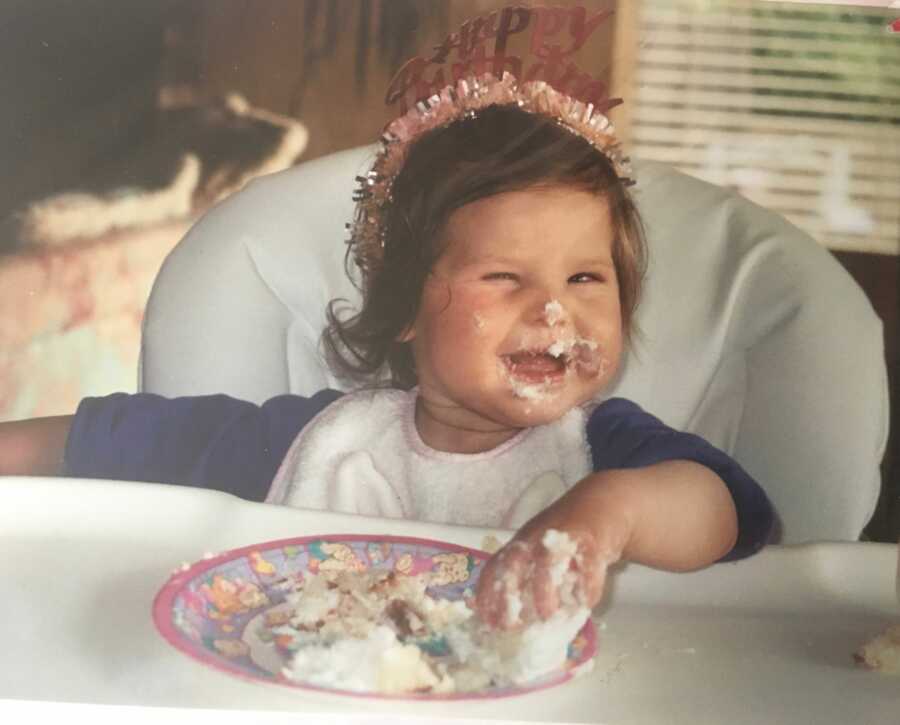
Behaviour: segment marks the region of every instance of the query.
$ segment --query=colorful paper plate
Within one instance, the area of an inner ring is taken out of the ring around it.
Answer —
[[[353,535],[330,535],[279,540],[233,550],[201,560],[174,573],[158,593],[153,606],[153,619],[159,631],[171,644],[189,656],[205,664],[243,678],[307,690],[362,697],[389,697],[372,693],[327,688],[290,681],[280,673],[286,657],[265,636],[266,615],[283,603],[292,583],[307,574],[331,570],[392,571],[408,575],[431,572],[430,596],[455,600],[471,594],[488,553],[438,541],[404,537]],[[596,633],[590,619],[569,646],[567,663],[559,670],[521,686],[493,687],[484,690],[446,695],[403,695],[400,699],[467,699],[510,696],[556,685],[568,680],[578,666],[590,661],[596,650]]]

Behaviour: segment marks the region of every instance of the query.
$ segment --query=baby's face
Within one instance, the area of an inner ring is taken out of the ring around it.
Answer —
[[[447,247],[426,283],[420,311],[410,333],[422,401],[473,431],[515,429],[553,421],[573,407],[594,397],[612,378],[619,363],[623,343],[618,283],[612,256],[613,229],[607,202],[591,194],[567,186],[504,193],[466,205],[452,214],[442,234]]]

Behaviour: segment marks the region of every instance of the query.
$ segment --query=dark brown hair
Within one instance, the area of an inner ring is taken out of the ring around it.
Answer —
[[[452,213],[468,203],[501,193],[536,187],[564,185],[591,192],[608,201],[615,233],[612,252],[618,278],[623,328],[626,341],[631,339],[645,265],[645,244],[641,221],[633,201],[608,158],[580,136],[563,128],[553,120],[509,105],[488,107],[472,118],[461,120],[423,135],[412,146],[404,166],[392,185],[392,202],[386,214],[386,231],[383,258],[362,281],[363,304],[359,313],[342,320],[338,305],[345,300],[333,300],[328,307],[329,325],[322,337],[328,359],[335,373],[347,378],[371,380],[388,372],[391,386],[408,389],[417,383],[410,344],[396,341],[416,319],[426,278],[443,250],[439,246],[440,232]],[[345,261],[349,274],[353,263],[351,248]]]

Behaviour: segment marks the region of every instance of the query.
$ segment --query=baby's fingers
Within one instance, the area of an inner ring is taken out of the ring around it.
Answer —
[[[574,577],[575,586],[572,592],[575,604],[591,608],[601,598],[605,575],[605,567],[599,562],[595,545],[591,537],[580,537],[578,541],[578,548],[571,561],[570,567]]]
[[[578,563],[579,572],[577,581],[576,598],[577,603],[592,609],[602,597],[606,576],[606,567],[604,563],[595,560],[588,563]]]
[[[522,592],[531,564],[527,546],[520,542],[514,541],[505,547],[487,562],[476,586],[476,612],[482,621],[490,627],[506,629],[514,626],[519,622],[523,605]]]
[[[542,621],[549,618],[560,608],[560,598],[557,584],[554,580],[554,557],[542,546],[535,558],[535,564],[531,584],[531,590],[536,614]]]
[[[578,532],[561,536],[556,531],[549,531],[542,539],[542,555],[536,558],[536,569],[534,577],[534,590],[535,608],[541,619],[547,619],[560,609],[570,609],[574,607],[584,607],[591,608],[598,603],[603,593],[608,559],[600,556],[594,538],[588,534]]]

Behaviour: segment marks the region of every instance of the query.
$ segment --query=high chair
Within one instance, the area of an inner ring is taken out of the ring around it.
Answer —
[[[673,427],[699,434],[731,454],[767,491],[779,513],[781,543],[857,539],[874,510],[880,487],[879,467],[888,434],[888,393],[881,324],[862,291],[826,249],[778,215],[753,204],[738,195],[656,163],[637,163],[635,193],[647,233],[650,262],[637,320],[640,332],[614,386],[603,395],[629,398]],[[168,256],[153,286],[144,321],[139,389],[168,396],[224,393],[259,403],[280,393],[310,394],[324,387],[344,387],[326,369],[318,345],[328,301],[335,297],[359,300],[344,271],[345,224],[352,217],[354,177],[368,168],[374,148],[364,147],[333,154],[257,180],[206,214]]]

